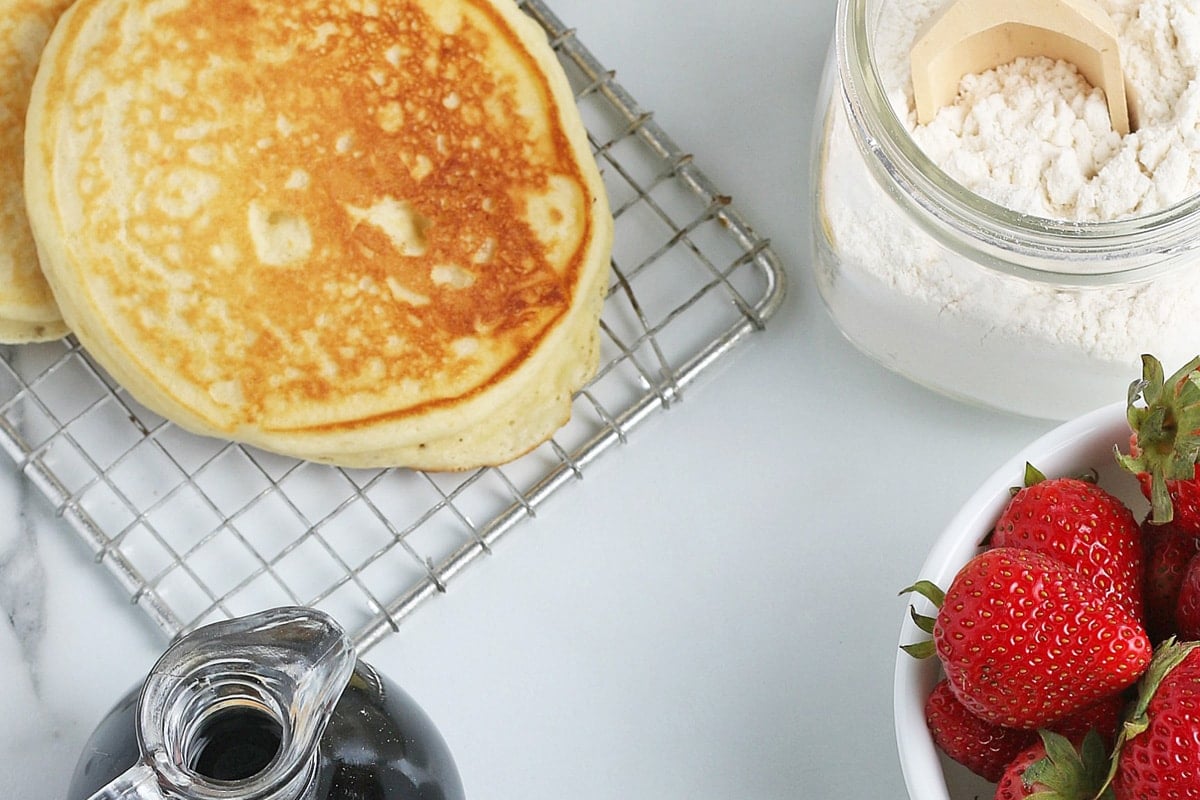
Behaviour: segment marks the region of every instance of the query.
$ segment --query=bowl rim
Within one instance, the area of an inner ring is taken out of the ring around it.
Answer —
[[[1128,440],[1130,430],[1126,415],[1127,403],[1123,401],[1106,405],[1061,424],[1032,441],[992,472],[964,503],[937,537],[918,574],[919,578],[929,580],[945,588],[961,565],[975,553],[980,542],[961,535],[962,530],[980,530],[982,537],[1002,511],[1008,500],[1008,490],[1023,473],[1025,462],[1030,461],[1049,474],[1071,468],[1067,462],[1075,458],[1081,444],[1103,441],[1118,444]],[[941,759],[926,726],[924,715],[924,700],[938,678],[937,659],[918,660],[897,649],[893,693],[893,717],[899,760],[907,791],[911,800],[952,800],[946,788]],[[908,644],[926,635],[912,622],[906,605],[898,644]],[[936,613],[928,600],[914,597],[912,603],[922,615]]]

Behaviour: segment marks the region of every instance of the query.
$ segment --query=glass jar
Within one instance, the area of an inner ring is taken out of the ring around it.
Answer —
[[[1171,372],[1200,351],[1200,197],[1194,196],[1154,214],[1113,221],[1067,222],[1021,214],[982,198],[954,181],[919,149],[889,101],[873,51],[881,8],[892,0],[839,0],[834,39],[827,59],[818,101],[811,176],[815,275],[821,296],[840,329],[858,348],[891,369],[934,390],[979,405],[1036,417],[1062,420],[1125,397],[1129,383],[1141,375],[1140,354],[1155,354]]]

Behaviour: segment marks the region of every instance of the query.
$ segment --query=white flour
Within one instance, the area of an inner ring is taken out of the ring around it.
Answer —
[[[1129,382],[1140,374],[1139,355],[1153,352],[1170,371],[1200,352],[1200,257],[1151,281],[1082,286],[1023,279],[980,267],[927,234],[876,181],[855,142],[835,91],[816,179],[818,282],[823,297],[843,331],[864,351],[915,381],[973,402],[1039,417],[1066,418],[1123,398]],[[1073,220],[1103,220],[1142,214],[1174,204],[1200,189],[1200,0],[1098,0],[1118,25],[1127,78],[1137,99],[1138,131],[1121,139],[1110,128],[1103,96],[1080,79],[1072,66],[1043,59],[1028,59],[963,80],[958,103],[942,110],[928,126],[916,126],[908,74],[908,52],[919,26],[949,0],[883,0],[874,55],[892,104],[930,158],[971,190],[1018,211]]]
[[[1090,86],[1070,64],[1045,58],[1024,59],[962,80],[956,103],[942,109],[927,126],[916,125],[907,56],[920,27],[946,4],[944,0],[887,3],[879,21],[875,52],[882,79],[894,108],[926,155],[959,182],[976,193],[1015,210],[1046,217],[1083,221],[1109,220],[1163,209],[1200,190],[1200,62],[1200,0],[1097,0],[1115,22],[1139,130],[1123,139],[1111,129],[1103,92]]]

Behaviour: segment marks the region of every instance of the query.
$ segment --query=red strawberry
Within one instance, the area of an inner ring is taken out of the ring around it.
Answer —
[[[1136,476],[1152,507],[1151,519],[1156,525],[1173,521],[1181,531],[1200,536],[1200,467],[1196,464],[1200,451],[1200,357],[1194,359],[1168,378],[1164,378],[1162,365],[1152,355],[1142,355],[1143,377],[1132,384],[1129,391],[1128,419],[1132,430],[1128,455],[1117,454],[1119,463]],[[1144,408],[1135,405],[1139,397],[1145,402]]]
[[[1118,498],[1096,485],[1093,480],[1069,477],[1049,478],[1027,463],[1025,473],[1025,486],[1016,492],[994,526],[991,542],[993,546],[1019,548],[1044,553],[1076,569],[1095,584],[1103,593],[1122,605],[1135,619],[1143,618],[1143,550],[1141,529],[1131,510]]]
[[[1139,686],[1139,699],[1126,721],[1124,730],[1117,744],[1116,769],[1112,784],[1117,797],[1130,800],[1197,800],[1200,796],[1200,652],[1198,643],[1178,643],[1169,638],[1156,652],[1153,660]]]
[[[1039,739],[1016,757],[998,781],[994,800],[1022,800],[1034,796],[1042,800],[1112,800],[1112,790],[1104,786],[1108,770],[1108,763],[1103,743],[1096,737],[1087,737],[1078,752],[1070,741],[1059,735],[1041,730]]]
[[[1115,602],[1107,598],[1075,570],[1042,553],[1001,546],[978,554],[959,571],[944,597],[932,627],[933,645],[955,694],[969,710],[994,724],[1031,729],[1044,727],[1068,715],[1092,705],[1134,683],[1151,658],[1151,646],[1140,624]],[[914,655],[928,654],[929,642],[904,648]],[[911,588],[938,602],[923,581]]]
[[[1005,769],[1017,754],[1038,739],[1034,731],[997,726],[983,720],[970,712],[954,695],[947,681],[943,679],[934,688],[926,702],[925,709],[926,721],[934,742],[947,756],[993,783],[999,780]]]
[[[1152,642],[1159,642],[1176,632],[1176,614],[1181,586],[1188,563],[1200,550],[1200,538],[1180,532],[1173,522],[1155,526],[1147,519],[1141,524],[1144,555],[1144,575],[1143,596],[1145,608],[1144,623]]]
[[[1200,640],[1200,556],[1193,556],[1186,568],[1177,600],[1175,621],[1179,639],[1191,641]]]
[[[997,726],[984,720],[969,711],[955,696],[948,682],[943,678],[935,685],[925,704],[926,722],[934,742],[948,757],[993,783],[999,781],[1005,770],[1019,753],[1039,740],[1033,730]],[[1105,747],[1111,745],[1116,737],[1125,703],[1122,695],[1117,694],[1061,720],[1050,729],[1077,745],[1090,733],[1097,733]]]

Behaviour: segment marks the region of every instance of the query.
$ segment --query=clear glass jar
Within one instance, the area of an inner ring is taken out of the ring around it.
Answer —
[[[1141,375],[1140,354],[1155,354],[1171,372],[1200,351],[1200,197],[1195,196],[1155,214],[1115,221],[1084,223],[1051,220],[1013,212],[964,189],[922,153],[889,103],[872,50],[879,13],[885,3],[904,0],[839,0],[834,39],[827,59],[818,102],[812,166],[814,264],[818,288],[837,325],[857,347],[891,369],[941,393],[984,406],[1041,418],[1065,419],[1125,397],[1130,382]]]

